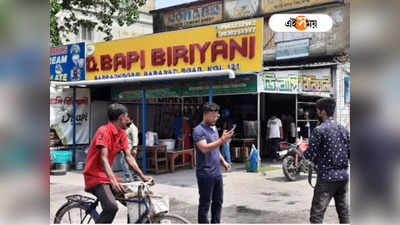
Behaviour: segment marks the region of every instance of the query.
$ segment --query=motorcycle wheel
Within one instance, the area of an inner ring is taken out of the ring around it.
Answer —
[[[298,168],[297,170],[295,163],[295,158],[292,156],[288,156],[283,159],[282,166],[283,172],[285,176],[289,181],[296,181],[299,174]]]

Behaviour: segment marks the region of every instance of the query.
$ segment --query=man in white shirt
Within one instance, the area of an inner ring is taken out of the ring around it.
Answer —
[[[129,149],[131,150],[131,154],[135,159],[137,154],[138,138],[138,130],[137,128],[132,121],[131,122],[128,126],[128,127],[125,131],[127,136]],[[129,168],[129,166],[125,160],[125,157],[121,157],[120,160],[121,165],[125,176],[126,182],[130,182],[136,180],[140,180],[136,174],[132,171]]]
[[[280,119],[275,116],[273,116],[268,120],[267,125],[267,135],[269,146],[269,148],[273,155],[275,161],[279,160],[279,156],[277,152],[280,148],[280,140],[283,139],[283,134],[282,123]]]

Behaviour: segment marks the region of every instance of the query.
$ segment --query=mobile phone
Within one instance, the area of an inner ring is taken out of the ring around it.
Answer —
[[[236,127],[236,124],[233,124],[233,128],[229,131],[234,131]]]

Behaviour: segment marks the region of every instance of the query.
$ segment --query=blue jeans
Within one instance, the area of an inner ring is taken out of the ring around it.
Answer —
[[[228,140],[221,145],[222,151],[222,153],[226,161],[231,164],[230,148],[230,142],[233,140],[231,139]]]
[[[131,172],[130,167],[125,158],[125,154],[121,151],[121,156],[120,161],[122,169],[124,172],[125,178],[128,178],[133,179],[136,175],[132,170]]]
[[[223,180],[221,175],[217,177],[197,177],[200,199],[199,197],[198,218],[198,223],[202,224],[203,223],[209,223],[208,217],[208,213],[210,208],[211,203],[211,223],[220,223],[221,216],[221,212],[223,200]]]

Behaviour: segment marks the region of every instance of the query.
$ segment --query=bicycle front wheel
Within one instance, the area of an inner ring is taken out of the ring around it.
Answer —
[[[190,222],[184,218],[180,216],[172,214],[160,214],[162,215],[158,215],[153,218],[152,222],[156,224],[189,224]]]
[[[77,202],[72,202],[65,205],[61,208],[59,210],[56,214],[54,221],[54,224],[93,224],[95,223],[94,219],[89,212],[86,212],[86,207],[82,205]]]

